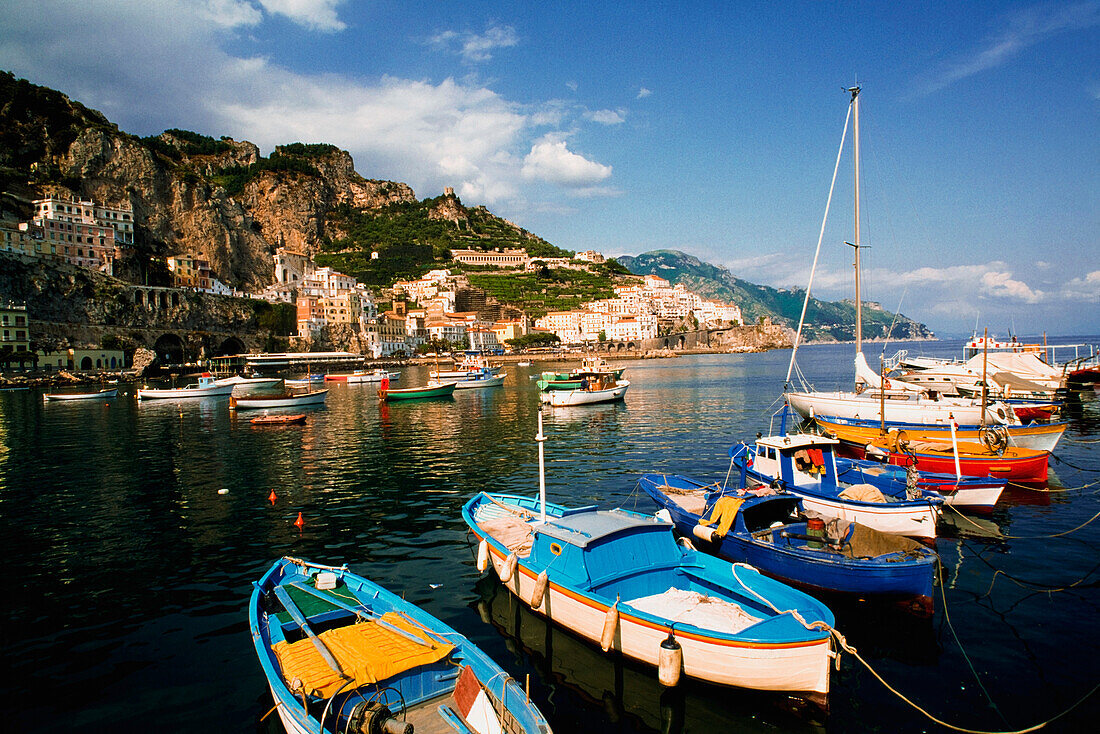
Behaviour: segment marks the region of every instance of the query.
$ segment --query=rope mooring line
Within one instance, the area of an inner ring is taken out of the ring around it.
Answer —
[[[1003,539],[1023,540],[1038,539],[1050,539],[1065,536],[1073,533],[1085,527],[1095,520],[1100,516],[1100,512],[1098,512],[1083,523],[1076,527],[1065,531],[1048,535],[1022,536],[1007,535],[1002,533],[999,537]],[[965,519],[977,528],[984,529],[956,508],[950,505],[945,504],[944,507],[952,510],[961,517]]]
[[[1079,471],[1093,473],[1100,472],[1100,468],[1090,468],[1078,466],[1052,453],[1051,452],[1050,457],[1061,463],[1066,465]]]
[[[967,663],[975,679],[990,705],[993,709],[1007,725],[1009,723],[985,687],[973,663],[966,652],[957,634],[949,616],[946,595],[946,590],[941,582],[940,585],[944,617],[948,627],[964,659]]]
[[[1057,487],[1053,488],[1047,487],[1038,487],[1017,482],[1011,481],[1006,481],[1006,487],[1010,486],[1014,488],[1043,493],[1060,493],[1078,491],[1100,485],[1100,479],[1077,487]]]
[[[1026,734],[1040,729],[1067,714],[1100,689],[1099,683],[1080,699],[1064,711],[1043,722],[1026,728],[1014,730],[978,730],[953,725],[936,717],[889,684],[847,641],[844,635],[838,630],[820,620],[810,624],[795,610],[780,611],[777,607],[742,581],[737,574],[737,565],[756,570],[751,565],[736,561],[732,566],[732,575],[743,587],[779,614],[789,614],[808,630],[826,630],[836,641],[838,646],[865,666],[870,673],[892,693],[930,720],[946,728],[966,734]],[[991,705],[1000,713],[990,698]],[[946,614],[946,603],[944,609]]]

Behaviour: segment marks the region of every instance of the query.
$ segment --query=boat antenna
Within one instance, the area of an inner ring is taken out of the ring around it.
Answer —
[[[837,155],[824,214],[821,225],[817,246],[812,264],[810,277],[805,296],[787,375],[786,384],[790,382],[795,362],[795,358],[800,341],[811,292],[814,276],[818,262],[826,224],[837,177],[852,109],[850,104],[846,117],[841,140]]]
[[[546,499],[545,476],[544,446],[546,439],[543,430],[543,413],[540,405],[538,412],[538,430],[535,439],[538,444],[539,470],[540,522],[546,523]]]

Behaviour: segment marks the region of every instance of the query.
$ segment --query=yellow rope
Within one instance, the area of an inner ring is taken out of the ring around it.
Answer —
[[[277,702],[272,708],[261,717],[260,722],[263,722],[268,716],[279,708],[282,704],[281,702]]]
[[[733,563],[733,576],[743,587],[778,613],[789,614],[809,630],[816,629],[826,629],[836,640],[839,647],[852,655],[863,664],[872,675],[890,691],[930,720],[946,728],[966,734],[1025,734],[1041,729],[1071,711],[1083,702],[1100,688],[1098,684],[1066,710],[1045,721],[1027,728],[1008,731],[1002,730],[978,730],[955,726],[937,718],[893,687],[865,660],[861,657],[856,649],[849,644],[842,633],[820,620],[810,624],[795,610],[789,610],[782,612],[769,601],[755,592],[740,579],[736,572],[736,566],[754,567],[743,563]]]
[[[1010,485],[1015,488],[1028,490],[1037,492],[1052,493],[1056,493],[1076,491],[1089,488],[1100,484],[1100,479],[1081,486],[1068,488],[1064,487],[1048,488],[1044,488],[1031,486],[1010,481],[1005,484]]]
[[[1071,534],[1085,527],[1095,520],[1100,516],[1100,512],[1097,513],[1080,525],[1072,529],[1049,535],[1029,536],[1017,536],[1001,534],[999,537],[1006,539],[1048,539],[1055,538]],[[944,505],[945,508],[952,510],[976,527],[980,529],[984,529],[956,508],[950,505]]]

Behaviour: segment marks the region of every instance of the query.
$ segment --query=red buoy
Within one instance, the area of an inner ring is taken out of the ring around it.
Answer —
[[[296,520],[293,524],[301,530],[304,525],[303,515],[300,511]]]
[[[270,502],[274,505],[277,499],[277,497],[274,491],[275,490],[272,490],[268,498]]]

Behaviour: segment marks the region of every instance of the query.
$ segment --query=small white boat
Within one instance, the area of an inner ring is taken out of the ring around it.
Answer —
[[[324,404],[328,390],[320,390],[296,394],[252,395],[238,397],[232,397],[230,401],[230,407],[236,409],[262,409],[306,406]]]
[[[521,361],[516,363],[516,366],[523,367],[527,367],[532,366],[532,362],[530,361]]]
[[[393,381],[400,379],[400,372],[392,372],[382,369],[375,369],[370,371],[362,370],[358,370],[348,375],[346,381],[348,384],[371,383],[379,383],[386,379]]]
[[[555,407],[605,403],[623,400],[630,383],[626,380],[619,380],[609,387],[603,388],[591,386],[587,387],[567,390],[554,390],[541,393],[541,402]]]
[[[462,378],[444,380],[434,379],[428,383],[434,385],[443,384],[446,382],[455,382],[455,389],[468,389],[494,387],[502,385],[507,373],[494,374],[487,369],[466,373]]]
[[[143,400],[150,399],[175,399],[231,396],[234,384],[218,385],[213,377],[208,373],[204,373],[199,379],[198,383],[186,385],[178,388],[150,388],[146,387],[138,389],[137,394],[138,398]]]
[[[234,386],[248,389],[273,387],[283,382],[283,378],[275,377],[264,377],[260,376],[250,377],[245,377],[241,375],[236,375],[228,378],[222,378],[215,380],[215,384],[222,385],[230,384]]]
[[[46,394],[43,396],[45,401],[63,401],[86,400],[111,399],[116,397],[118,392],[117,388],[110,388],[88,393],[56,393]]]

